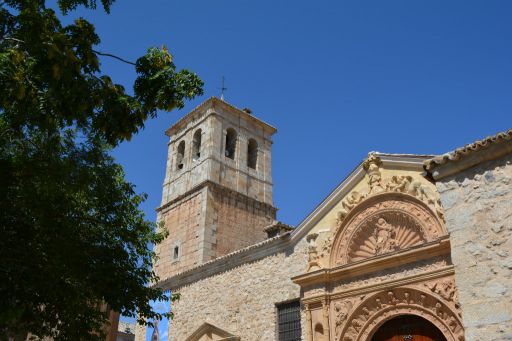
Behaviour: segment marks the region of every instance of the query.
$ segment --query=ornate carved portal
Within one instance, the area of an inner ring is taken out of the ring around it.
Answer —
[[[354,191],[343,200],[336,225],[331,234],[317,245],[318,233],[312,233],[307,239],[309,246],[309,265],[307,273],[293,278],[295,282],[301,285],[304,295],[303,301],[307,309],[307,328],[309,341],[316,341],[314,332],[323,329],[322,335],[329,335],[329,340],[342,341],[369,341],[377,330],[388,321],[406,315],[419,317],[434,325],[448,341],[464,341],[464,335],[451,262],[449,240],[443,221],[442,209],[435,194],[425,185],[407,175],[395,175],[387,181],[382,178],[380,170],[382,164],[377,155],[371,155],[363,165],[367,172],[369,191],[364,194]]]
[[[343,299],[333,302],[336,315],[334,316],[337,329],[334,340],[346,341],[369,340],[382,324],[395,317],[403,315],[415,315],[421,317],[435,325],[449,341],[464,341],[464,335],[457,304],[454,300],[449,301],[437,296],[432,292],[416,286],[404,286],[367,295],[363,295],[354,302],[350,299]],[[348,309],[342,312],[343,308]]]

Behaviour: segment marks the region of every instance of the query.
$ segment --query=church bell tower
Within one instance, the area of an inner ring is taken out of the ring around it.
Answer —
[[[275,128],[251,115],[249,109],[241,110],[213,96],[198,106],[166,131],[166,135],[170,138],[161,206],[157,209],[159,222],[163,222],[170,234],[156,249],[159,259],[154,268],[159,278],[164,279],[221,256],[266,239],[265,227],[271,225],[275,218],[276,212],[272,199],[271,157],[272,135],[276,132]]]

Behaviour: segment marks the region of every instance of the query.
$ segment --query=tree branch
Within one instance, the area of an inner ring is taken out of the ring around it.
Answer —
[[[113,55],[114,54],[105,53],[99,52],[101,51],[91,50],[95,53],[102,56],[105,56],[113,58],[128,64],[135,66],[136,64],[130,61],[124,59],[120,57]]]
[[[10,40],[15,41],[19,43],[25,43],[24,41],[19,39],[8,37],[2,37],[2,39],[0,41],[3,40]]]
[[[99,55],[113,58],[125,63],[135,66],[136,66],[136,63],[132,62],[112,54],[108,53],[104,53],[96,50],[91,50],[95,53]],[[3,37],[0,39],[0,43],[3,40],[11,40],[20,43],[25,43],[25,41],[18,39],[10,37]]]

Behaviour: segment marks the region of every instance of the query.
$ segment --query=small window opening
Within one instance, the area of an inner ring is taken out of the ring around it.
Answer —
[[[177,155],[177,166],[177,170],[179,170],[183,169],[184,165],[185,144],[185,142],[183,141],[181,141],[179,145],[178,144]]]
[[[173,259],[176,260],[179,258],[179,246],[175,246],[174,248],[173,255]]]
[[[236,131],[232,128],[228,128],[226,133],[225,156],[229,158],[234,159],[236,150],[236,143],[237,135]]]
[[[301,327],[301,323],[300,301],[294,301],[292,302],[277,305],[277,313],[278,335],[278,341],[300,341],[302,331]]]
[[[258,153],[258,145],[255,139],[250,139],[248,145],[247,164],[248,168],[256,169]]]
[[[193,140],[193,159],[194,161],[199,159],[201,154],[201,145],[202,131],[203,130],[199,129],[194,133]]]

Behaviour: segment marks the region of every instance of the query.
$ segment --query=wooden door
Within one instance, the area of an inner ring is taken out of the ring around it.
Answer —
[[[372,338],[372,341],[446,341],[446,339],[440,331],[431,323],[423,318],[411,315],[404,315],[388,321],[379,328]]]

